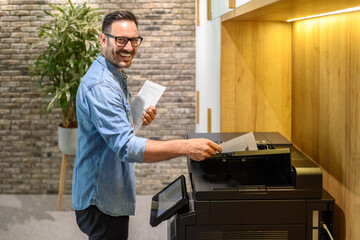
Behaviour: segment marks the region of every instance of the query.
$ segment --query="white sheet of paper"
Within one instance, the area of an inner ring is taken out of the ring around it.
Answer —
[[[155,106],[162,95],[166,88],[166,87],[160,85],[153,82],[147,80],[142,87],[138,93],[131,105],[131,108],[134,126],[134,130],[135,132],[141,127],[142,123],[142,116],[146,108],[150,106]]]
[[[222,149],[222,153],[234,152],[239,151],[245,151],[258,150],[255,138],[253,132],[249,132],[249,133],[243,135],[230,140],[219,144],[220,145]]]

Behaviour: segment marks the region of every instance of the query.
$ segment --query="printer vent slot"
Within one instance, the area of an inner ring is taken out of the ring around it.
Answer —
[[[199,240],[230,240],[245,239],[249,240],[254,239],[277,240],[288,240],[288,231],[244,231],[234,231],[228,230],[230,231],[204,231],[199,233]]]

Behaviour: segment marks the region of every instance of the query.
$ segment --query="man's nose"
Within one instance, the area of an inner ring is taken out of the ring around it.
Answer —
[[[128,41],[124,47],[124,49],[128,51],[132,51],[133,50],[133,46],[131,45],[131,41]]]

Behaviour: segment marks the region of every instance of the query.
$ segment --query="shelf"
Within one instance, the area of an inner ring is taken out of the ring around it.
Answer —
[[[221,21],[224,22],[229,21],[233,22],[240,21],[284,21],[292,19],[324,13],[360,6],[360,2],[357,0],[253,0],[221,16]]]

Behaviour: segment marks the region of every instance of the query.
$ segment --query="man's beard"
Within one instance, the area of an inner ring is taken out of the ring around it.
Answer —
[[[130,52],[124,51],[120,51],[120,50],[115,52],[111,50],[109,52],[108,50],[106,56],[105,56],[115,67],[119,69],[126,68],[130,67],[132,63],[132,57],[131,60],[129,62],[125,62],[125,64],[124,65],[124,61],[121,60],[122,57],[120,55],[121,52],[125,53],[129,53]],[[130,54],[134,55],[133,54],[131,51]]]

